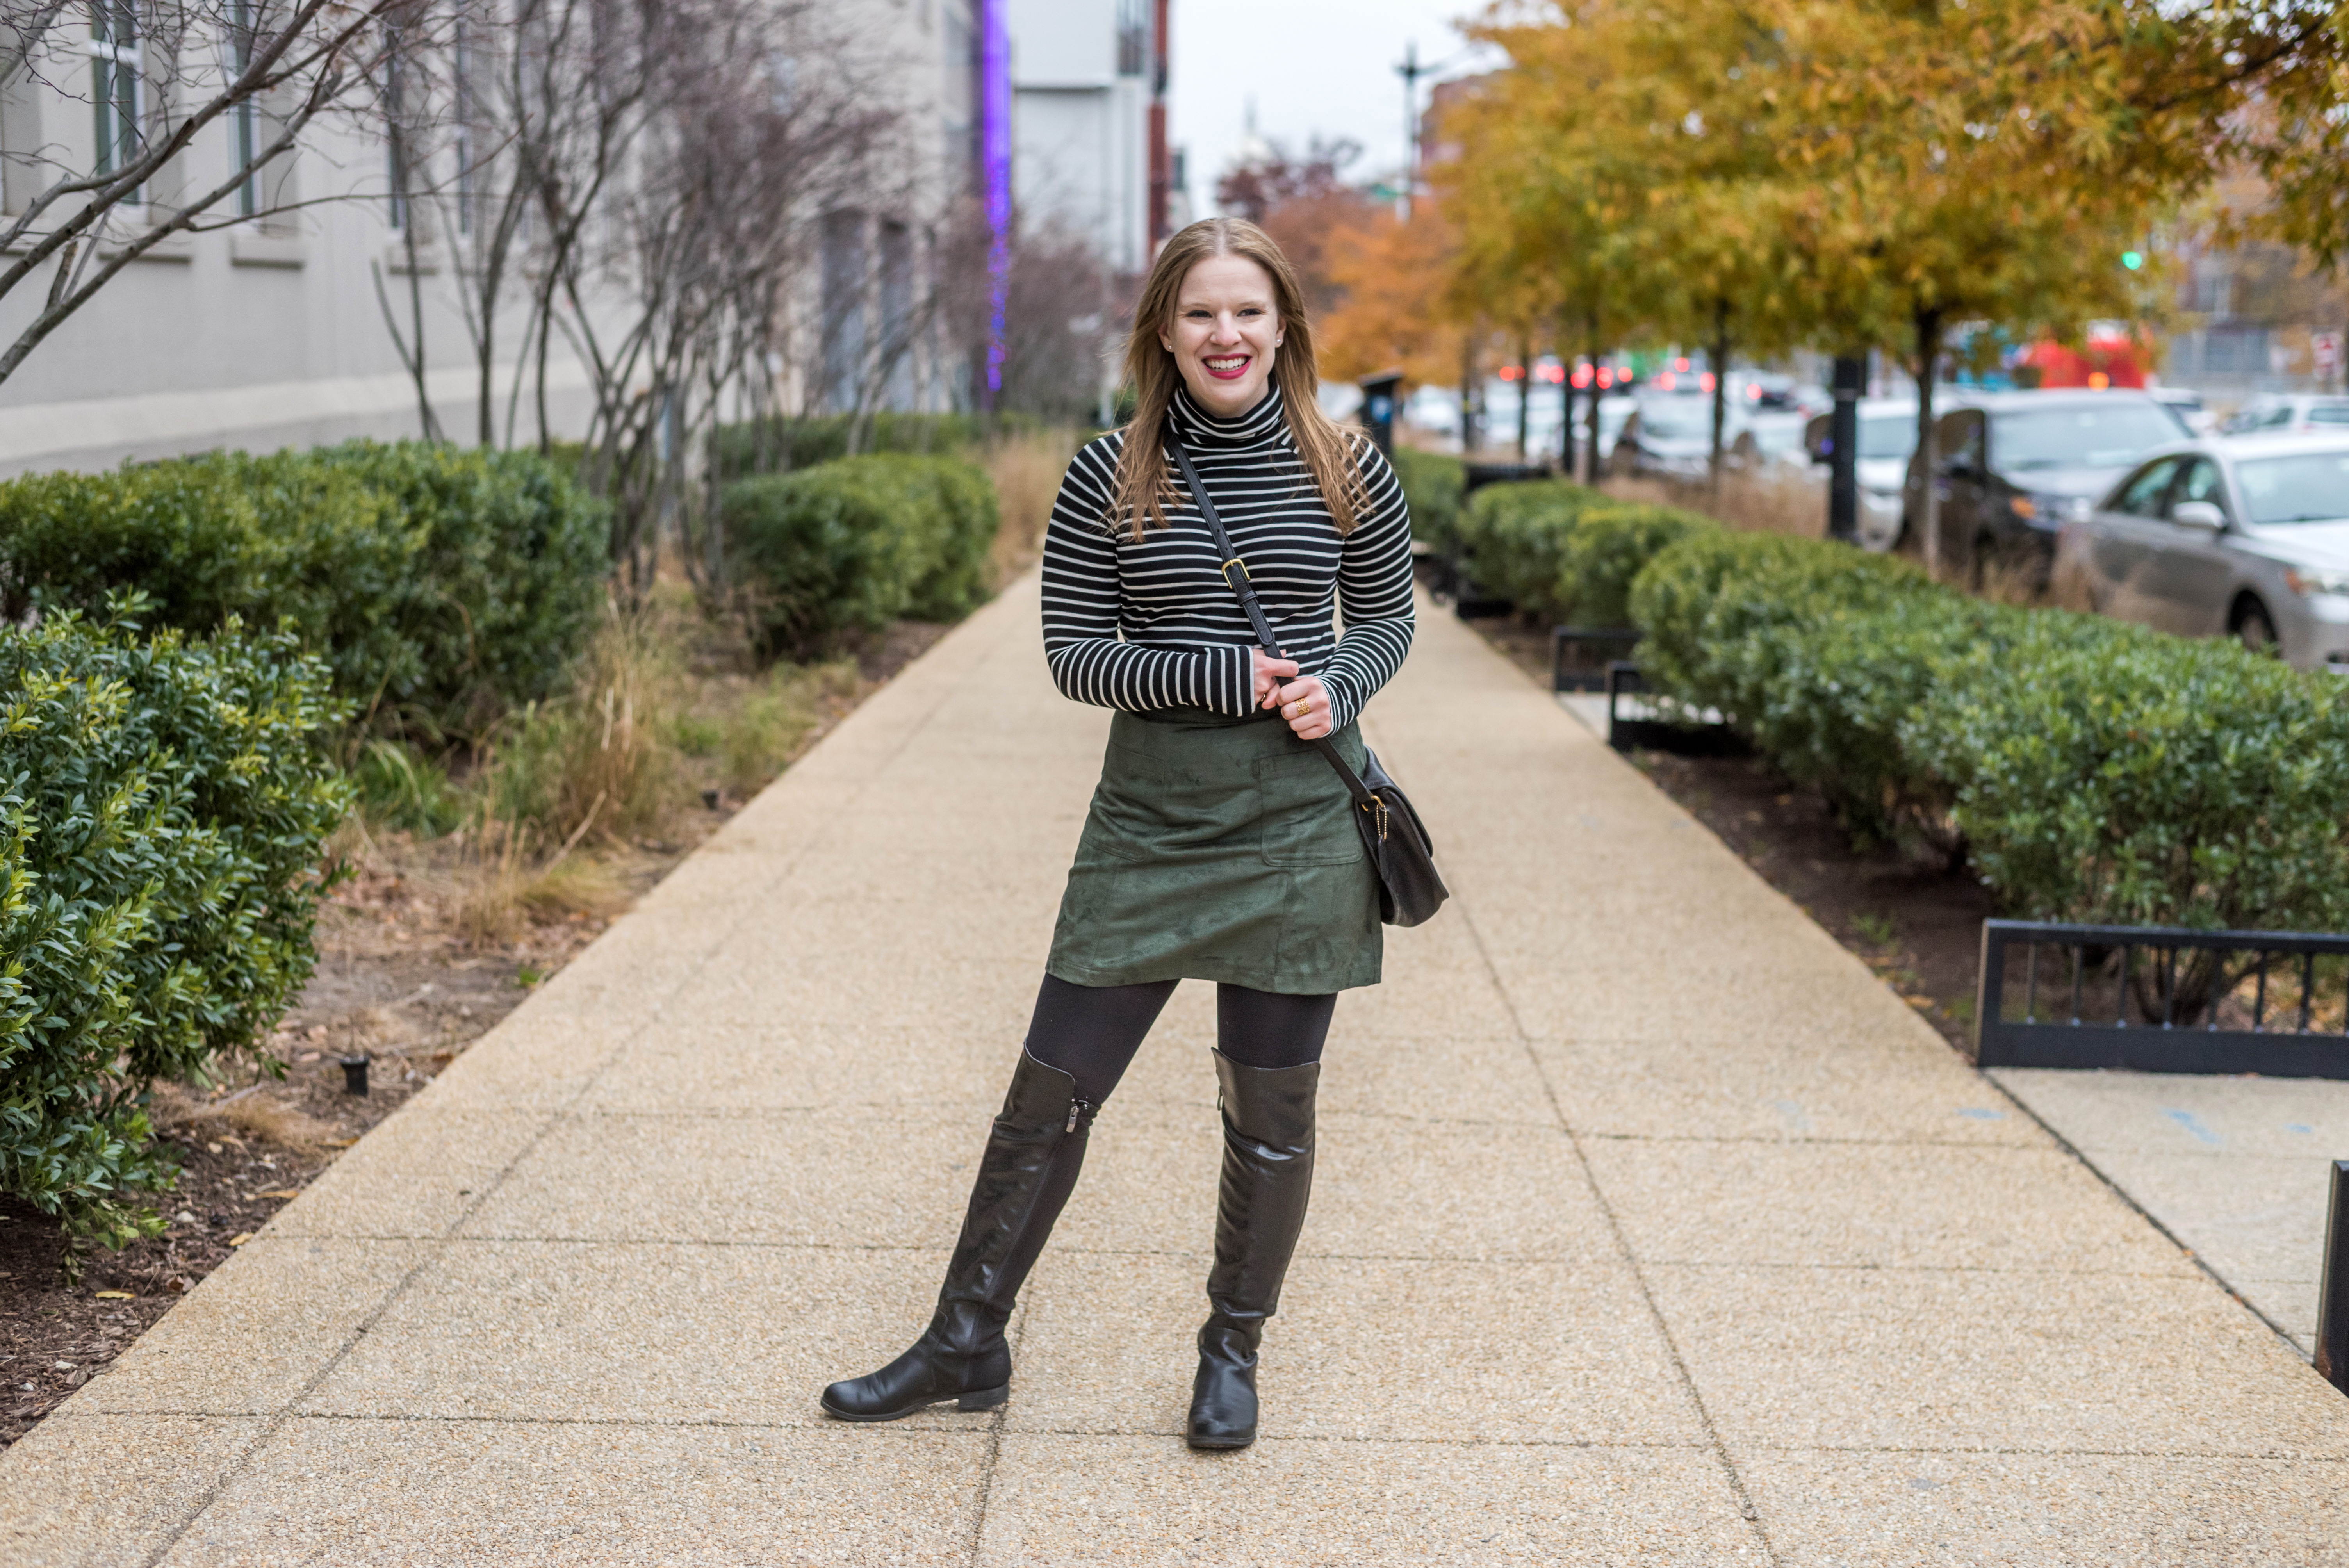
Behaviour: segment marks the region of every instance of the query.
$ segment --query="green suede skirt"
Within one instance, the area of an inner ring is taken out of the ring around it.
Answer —
[[[1237,721],[1195,709],[1144,716],[1115,715],[1104,762],[1061,908],[1047,971],[1073,985],[1102,986],[1184,978],[1227,982],[1274,994],[1319,995],[1379,982],[1383,944],[1375,874],[1352,820],[1345,787],[1324,759],[1271,716]],[[1332,737],[1344,756],[1359,769],[1364,750],[1356,727],[1350,725]]]

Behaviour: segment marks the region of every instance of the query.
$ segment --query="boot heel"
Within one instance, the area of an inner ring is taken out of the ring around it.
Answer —
[[[970,1391],[961,1395],[957,1401],[957,1411],[973,1412],[993,1409],[1004,1403],[1008,1396],[1008,1384],[989,1389]]]

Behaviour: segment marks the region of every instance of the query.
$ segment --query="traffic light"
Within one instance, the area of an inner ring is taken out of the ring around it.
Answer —
[[[2122,253],[2121,261],[2125,268],[2132,272],[2139,271],[2145,263],[2146,259],[2142,253],[2133,250]]]

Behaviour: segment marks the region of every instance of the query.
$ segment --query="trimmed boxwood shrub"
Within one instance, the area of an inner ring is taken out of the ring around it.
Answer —
[[[2220,928],[2349,929],[2349,695],[2331,677],[2305,675],[2225,643],[2192,641],[2091,616],[1988,604],[1933,584],[1913,567],[1824,542],[1716,532],[1686,539],[1661,552],[1637,580],[1631,598],[1646,673],[1675,699],[1726,714],[1793,779],[1823,790],[1862,831],[1910,833],[1970,858],[2008,911],[2031,918]]]
[[[1403,490],[1411,520],[1413,537],[1448,555],[1458,548],[1457,531],[1464,485],[1464,464],[1460,458],[1399,446],[1392,452],[1392,466]]]
[[[31,628],[0,627],[0,1189],[64,1220],[72,1233],[115,1244],[154,1228],[132,1194],[170,1181],[141,1104],[157,1077],[202,1078],[222,1055],[243,1050],[278,1019],[311,973],[322,844],[347,810],[347,787],[321,742],[341,716],[325,665],[287,633],[251,634],[234,621],[210,640],[167,629],[147,637],[124,619],[97,626],[67,612]]]
[[[988,592],[986,571],[999,522],[994,486],[982,469],[957,459],[884,454],[845,459],[800,471],[734,481],[720,494],[725,533],[754,638],[769,656],[805,657],[823,653],[853,634],[876,632],[896,618],[954,621],[983,601]]]
[[[1651,560],[1671,545],[1693,533],[1718,530],[1715,523],[1700,514],[1665,506],[1606,500],[1581,507],[1569,534],[1557,593],[1564,606],[1582,625],[1618,627],[1632,625],[1629,605],[1631,584]]]
[[[599,506],[533,454],[360,441],[306,452],[214,454],[97,474],[46,473],[0,483],[0,612],[16,620],[36,607],[97,610],[113,592],[138,589],[150,594],[150,623],[204,634],[236,617],[264,627],[285,622],[331,668],[336,689],[372,729],[430,738],[477,732],[505,707],[537,699],[554,689],[603,603],[606,529]]]
[[[712,467],[722,480],[813,467],[846,457],[854,417],[841,415],[745,421],[714,427],[708,439]],[[1031,415],[1009,411],[987,416],[948,413],[928,414],[883,411],[864,416],[865,427],[859,446],[861,454],[898,453],[955,457],[993,437],[1034,431],[1044,427]]]
[[[1630,584],[1653,555],[1689,533],[1718,531],[1718,525],[1699,514],[1665,507],[1615,500],[1598,490],[1562,480],[1498,483],[1477,490],[1461,513],[1457,537],[1478,585],[1547,620],[1592,625],[1627,625]]]

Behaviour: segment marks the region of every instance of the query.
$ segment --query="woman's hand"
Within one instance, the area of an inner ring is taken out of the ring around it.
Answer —
[[[1268,708],[1277,706],[1275,696],[1283,680],[1298,676],[1299,667],[1294,661],[1268,658],[1259,647],[1251,650],[1253,679],[1253,703],[1259,707]]]
[[[1280,714],[1299,738],[1310,741],[1329,736],[1333,730],[1331,703],[1323,683],[1317,677],[1307,676],[1278,687],[1274,696]]]

